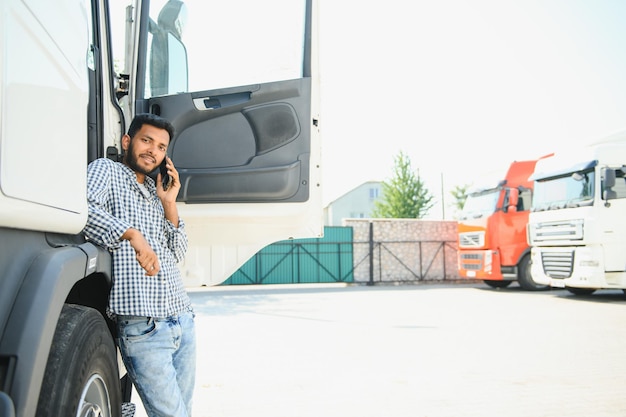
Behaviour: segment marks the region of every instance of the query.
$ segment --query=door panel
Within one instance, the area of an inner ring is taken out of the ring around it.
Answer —
[[[174,124],[177,133],[169,148],[168,152],[180,173],[182,186],[178,201],[188,203],[233,202],[304,202],[309,198],[310,121],[310,79],[299,79],[254,86],[243,91],[239,89],[223,89],[217,92],[208,91],[156,97],[148,100],[148,111],[160,114]]]

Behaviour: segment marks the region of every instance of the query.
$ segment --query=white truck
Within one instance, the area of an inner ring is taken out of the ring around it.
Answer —
[[[203,0],[1,0],[0,5],[0,417],[120,416],[131,390],[118,361],[110,324],[104,315],[111,279],[111,254],[85,241],[80,233],[87,218],[86,167],[96,157],[120,158],[120,140],[135,113],[156,113],[172,121],[177,131],[168,151],[180,174],[182,185],[178,202],[180,215],[186,222],[190,247],[181,269],[188,285],[212,285],[223,281],[260,248],[276,240],[321,236],[323,229],[321,194],[317,48],[317,6],[315,0],[230,0],[222,3]]]
[[[538,161],[531,179],[536,181],[527,233],[531,248],[532,276],[536,282],[559,288],[566,288],[574,294],[590,294],[599,289],[626,289],[626,223],[623,216],[626,211],[626,131],[609,136],[588,146],[556,153],[554,157]]]

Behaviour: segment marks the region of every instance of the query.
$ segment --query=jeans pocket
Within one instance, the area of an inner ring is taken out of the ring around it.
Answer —
[[[156,332],[156,323],[154,319],[150,318],[138,319],[123,320],[118,323],[118,327],[119,337],[131,341],[137,341],[149,338],[152,335]]]

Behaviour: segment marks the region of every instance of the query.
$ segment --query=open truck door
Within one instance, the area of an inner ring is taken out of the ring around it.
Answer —
[[[127,10],[126,46],[136,45],[126,51],[125,62],[130,85],[120,103],[127,102],[126,120],[139,113],[155,113],[173,122],[176,134],[167,151],[180,174],[182,187],[178,198],[180,216],[185,222],[190,244],[186,259],[181,268],[187,285],[213,285],[224,281],[248,259],[266,245],[283,239],[321,236],[323,228],[321,192],[316,26],[316,9],[313,0],[292,0],[208,2],[204,0],[141,1]]]

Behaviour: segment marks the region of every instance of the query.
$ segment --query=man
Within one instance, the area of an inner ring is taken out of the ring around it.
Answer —
[[[116,322],[118,343],[125,366],[150,417],[189,417],[195,380],[195,339],[194,316],[190,300],[185,290],[177,263],[183,260],[188,244],[183,222],[178,215],[176,200],[180,187],[179,175],[166,151],[174,133],[173,127],[167,120],[151,114],[140,114],[133,120],[126,135],[121,139],[124,152],[123,164],[104,158],[93,161],[88,168],[88,220],[83,232],[88,239],[110,251],[113,258],[113,286],[109,297],[108,314]],[[162,181],[162,173],[158,174],[156,184],[149,175],[164,162],[171,182],[165,190]]]

